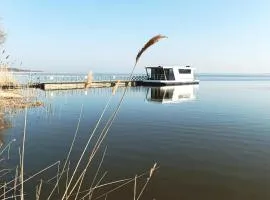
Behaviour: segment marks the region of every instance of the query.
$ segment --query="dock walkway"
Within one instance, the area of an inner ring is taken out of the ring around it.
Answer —
[[[85,74],[72,74],[64,73],[60,74],[56,73],[55,74],[41,73],[13,73],[17,81],[18,79],[18,84],[14,85],[2,85],[1,88],[6,89],[20,89],[29,87],[32,88],[39,88],[45,90],[60,90],[75,89],[94,88],[111,87],[115,86],[116,82],[120,80],[119,85],[120,87],[131,86],[142,86],[142,81],[146,79],[145,75],[138,74],[134,75],[130,78],[128,74],[99,74],[93,75],[89,83],[89,77]]]

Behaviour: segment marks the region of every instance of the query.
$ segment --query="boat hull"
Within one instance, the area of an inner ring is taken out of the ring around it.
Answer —
[[[168,81],[143,81],[142,84],[144,86],[162,86],[177,85],[194,85],[199,84],[199,81],[197,80],[193,81],[182,82]]]

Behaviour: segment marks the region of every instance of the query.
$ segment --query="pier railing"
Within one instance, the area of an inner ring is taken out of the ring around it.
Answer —
[[[17,81],[21,84],[29,84],[50,83],[59,83],[86,82],[88,77],[87,78],[87,74],[79,74],[59,73],[36,73],[30,72],[32,73],[13,73],[14,76]],[[122,81],[128,81],[129,79],[129,75],[127,74],[93,74],[93,78],[92,81],[97,82],[110,82],[119,80]],[[145,74],[136,74],[131,77],[131,81],[141,81],[146,79],[147,78]]]

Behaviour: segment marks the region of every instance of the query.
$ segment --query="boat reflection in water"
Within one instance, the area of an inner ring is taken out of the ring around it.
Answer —
[[[151,102],[162,103],[162,104],[169,103],[180,103],[188,101],[195,100],[196,98],[196,94],[198,89],[198,85],[181,85],[177,86],[173,86],[153,87],[149,87],[147,90],[146,97],[147,101]]]

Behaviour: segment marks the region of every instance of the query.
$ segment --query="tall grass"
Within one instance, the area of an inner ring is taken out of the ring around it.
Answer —
[[[5,112],[8,110],[13,110],[17,108],[22,108],[36,106],[40,106],[42,102],[38,102],[34,100],[35,94],[33,89],[31,89],[27,86],[26,88],[22,89],[16,89],[19,84],[19,83],[14,76],[13,72],[10,70],[9,63],[10,56],[7,54],[5,49],[4,49],[0,51],[0,112]]]
[[[10,88],[16,86],[18,84],[15,78],[14,77],[12,72],[8,70],[8,66],[6,64],[2,64],[2,66],[0,63],[0,89],[4,87],[6,88]]]
[[[12,72],[11,72],[8,70],[9,62],[10,55],[8,55],[6,54],[6,50],[1,48],[1,47],[5,40],[6,35],[2,29],[1,30],[1,26],[0,29],[0,64],[0,88],[1,90],[2,86],[13,86],[17,84],[17,83],[13,76]]]
[[[129,184],[134,183],[134,189],[133,200],[140,200],[154,172],[157,168],[156,162],[150,170],[138,175],[109,182],[103,182],[104,178],[107,174],[107,172],[100,174],[100,170],[107,150],[105,149],[96,171],[92,179],[91,184],[85,183],[85,177],[98,153],[119,111],[127,91],[127,87],[126,86],[116,107],[107,119],[105,119],[106,122],[103,128],[99,131],[101,119],[103,120],[112,99],[117,91],[119,82],[117,82],[104,108],[101,110],[100,115],[93,130],[89,132],[89,136],[83,150],[76,163],[74,168],[70,168],[70,154],[73,149],[74,143],[77,137],[79,127],[83,111],[83,107],[82,107],[78,121],[76,130],[66,158],[62,165],[59,160],[52,164],[37,172],[28,178],[24,179],[24,168],[25,142],[27,139],[27,109],[25,109],[25,120],[22,144],[22,150],[20,154],[20,170],[15,172],[13,178],[9,181],[0,186],[0,199],[15,198],[22,200],[26,199],[25,194],[24,184],[49,169],[54,168],[56,172],[55,176],[48,180],[54,181],[54,185],[50,188],[50,192],[41,196],[42,190],[45,186],[42,180],[36,187],[36,200],[41,199],[59,199],[63,200],[74,199],[95,199],[106,198],[112,192]],[[145,50],[165,36],[158,35],[150,39],[137,55],[135,64],[130,74],[130,81],[140,57]],[[101,195],[94,195],[94,192],[101,189],[104,191]],[[138,187],[138,181],[144,181],[142,187]],[[94,142],[94,144],[89,150],[90,142]],[[58,190],[59,186],[62,189]],[[86,190],[82,188],[88,188]],[[87,162],[82,162],[84,160]]]

